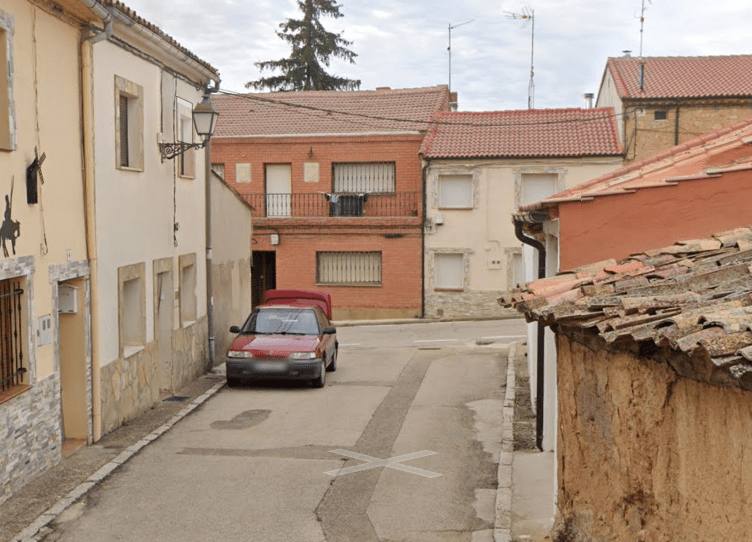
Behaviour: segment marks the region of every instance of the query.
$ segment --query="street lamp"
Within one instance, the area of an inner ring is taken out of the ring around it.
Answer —
[[[198,135],[204,139],[199,143],[188,143],[177,141],[173,143],[163,142],[159,143],[162,161],[175,158],[190,149],[204,148],[212,136],[215,129],[219,114],[212,102],[210,94],[206,94],[201,102],[195,106],[192,113],[193,123]]]

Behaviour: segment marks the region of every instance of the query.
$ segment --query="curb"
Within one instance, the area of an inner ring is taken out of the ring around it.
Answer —
[[[512,481],[514,442],[513,430],[516,380],[515,371],[515,364],[517,343],[512,343],[508,355],[507,365],[506,388],[503,409],[503,430],[502,445],[499,458],[498,477],[498,486],[496,498],[496,509],[494,535],[494,542],[511,542],[512,498]]]
[[[226,382],[222,381],[216,384],[195,399],[165,423],[122,452],[90,476],[51,507],[44,512],[32,523],[12,538],[10,542],[33,542],[38,540],[36,536],[70,506],[84,496],[93,488],[124,464],[145,447],[156,440],[203,403],[225,386]]]

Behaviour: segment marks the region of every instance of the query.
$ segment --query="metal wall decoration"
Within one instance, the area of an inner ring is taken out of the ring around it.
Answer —
[[[41,167],[46,157],[46,153],[43,153],[40,158],[37,153],[37,149],[35,146],[35,160],[27,167],[26,174],[27,200],[27,204],[34,204],[38,203],[38,199],[37,176],[39,176],[40,182],[44,185],[44,178],[42,174]]]
[[[4,219],[0,227],[0,244],[1,244],[4,257],[8,257],[9,253],[6,245],[6,241],[10,241],[13,255],[17,254],[15,248],[17,238],[20,237],[20,222],[11,218],[13,192],[14,184],[14,176],[12,179],[10,194],[5,196],[5,204]]]

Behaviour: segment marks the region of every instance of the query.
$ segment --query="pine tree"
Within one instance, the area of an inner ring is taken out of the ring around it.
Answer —
[[[319,19],[323,16],[338,18],[343,16],[335,0],[298,0],[298,5],[303,15],[303,19],[289,19],[279,25],[281,29],[276,34],[292,46],[291,57],[273,61],[256,62],[255,66],[262,72],[266,70],[281,71],[281,75],[266,77],[246,83],[246,88],[292,91],[309,90],[357,90],[360,86],[360,81],[329,75],[324,68],[329,66],[331,57],[339,58],[354,64],[355,53],[346,48],[351,42],[343,39],[341,35],[325,31]]]

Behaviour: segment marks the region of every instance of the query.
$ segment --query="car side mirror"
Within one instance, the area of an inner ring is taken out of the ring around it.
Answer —
[[[333,326],[327,326],[329,327],[324,328],[322,332],[322,334],[327,335],[331,335],[336,333],[336,328]]]
[[[240,333],[240,327],[236,326],[231,326],[230,328],[230,332],[233,333]]]

